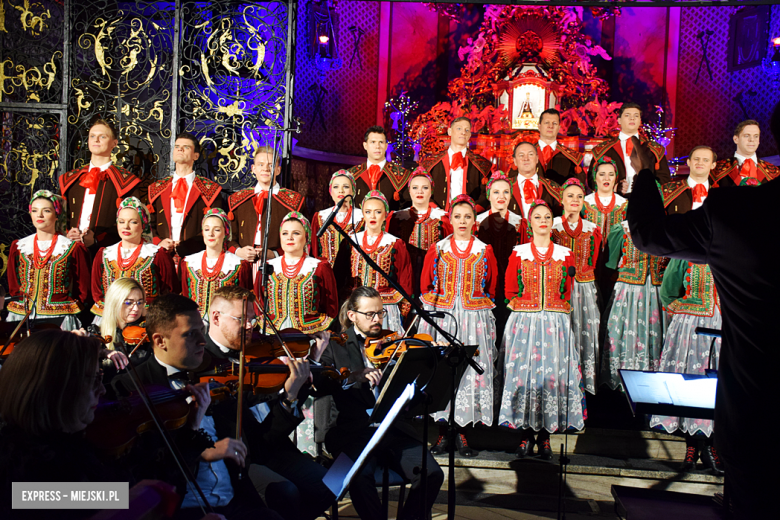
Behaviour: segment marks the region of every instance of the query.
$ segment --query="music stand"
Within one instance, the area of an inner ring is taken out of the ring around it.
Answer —
[[[709,370],[703,375],[645,371],[620,369],[619,373],[625,389],[627,398],[634,414],[648,414],[707,419],[714,419],[715,397],[717,382],[717,371]]]
[[[343,451],[330,468],[323,479],[323,483],[334,493],[337,501],[341,500],[347,491],[352,480],[358,474],[365,462],[382,439],[387,431],[406,405],[411,401],[415,393],[414,385],[407,385],[399,397],[393,402],[392,406],[354,463]]]

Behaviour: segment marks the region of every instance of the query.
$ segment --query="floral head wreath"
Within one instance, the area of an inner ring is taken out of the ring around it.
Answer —
[[[473,199],[469,195],[465,194],[460,194],[450,201],[450,208],[448,214],[451,221],[452,217],[452,213],[455,206],[459,204],[466,203],[471,207],[476,217],[476,205]]]
[[[142,238],[144,242],[151,242],[153,241],[150,222],[150,216],[148,208],[136,197],[128,197],[123,199],[119,205],[117,211],[117,219],[120,211],[127,208],[135,210],[142,220],[143,224]]]
[[[280,227],[285,223],[292,220],[296,220],[300,222],[304,229],[306,240],[307,246],[310,242],[311,238],[311,226],[309,221],[300,212],[296,211],[292,211],[287,214],[282,220]]]
[[[566,180],[561,186],[560,192],[563,193],[566,189],[570,187],[575,186],[579,188],[585,193],[585,189],[582,183],[579,179],[573,177]]]
[[[227,247],[228,242],[232,241],[232,232],[229,219],[227,215],[223,209],[219,208],[212,208],[204,212],[202,223],[203,224],[207,218],[212,217],[219,218],[222,222],[224,227],[225,233],[225,238],[223,242],[223,249]]]
[[[361,211],[364,207],[366,202],[371,199],[376,199],[380,200],[383,204],[386,212],[389,212],[389,205],[387,200],[383,193],[377,190],[370,190],[366,195],[361,204]]]
[[[434,182],[432,177],[428,171],[424,167],[418,166],[411,174],[408,182],[410,183],[412,179],[418,177],[422,177],[427,178],[430,183],[432,189],[434,186]]]
[[[329,183],[329,192],[332,191],[332,184],[335,179],[342,176],[347,178],[350,181],[352,189],[352,193],[354,196],[357,192],[356,187],[356,182],[354,177],[348,170],[341,169],[332,174]]]
[[[527,228],[527,235],[529,238],[533,236],[533,232],[530,223],[530,219],[533,213],[537,208],[542,206],[545,207],[552,212],[552,211],[548,203],[541,199],[536,199],[530,204],[528,211],[528,220],[529,222]]]
[[[592,169],[592,172],[589,180],[591,181],[593,190],[597,189],[596,188],[596,177],[598,170],[599,166],[606,164],[614,167],[616,175],[618,171],[617,164],[611,157],[604,155],[596,161]]]
[[[50,201],[52,203],[57,219],[55,226],[55,231],[64,235],[67,231],[67,202],[65,198],[48,190],[37,190],[31,197],[28,209],[30,212],[32,209],[32,204],[36,199],[43,198]]]
[[[489,195],[492,186],[495,182],[499,181],[503,181],[508,183],[511,189],[512,185],[512,180],[508,178],[504,172],[500,170],[498,170],[492,174],[488,182],[486,188],[488,195]]]

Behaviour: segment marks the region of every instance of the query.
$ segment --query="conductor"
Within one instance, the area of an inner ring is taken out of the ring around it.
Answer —
[[[649,254],[682,259],[710,266],[720,298],[723,320],[722,345],[715,411],[716,446],[723,458],[726,474],[726,492],[732,502],[736,519],[774,518],[770,502],[780,488],[778,472],[767,471],[770,448],[762,449],[756,431],[777,432],[780,417],[769,400],[776,389],[776,372],[780,364],[780,341],[778,334],[778,318],[780,314],[780,243],[771,223],[776,220],[775,205],[780,198],[780,181],[769,182],[757,187],[731,187],[712,190],[702,206],[685,214],[665,215],[663,203],[652,172],[644,169],[635,180],[634,191],[627,215],[633,241],[639,249]],[[780,144],[780,103],[774,110],[771,126],[776,140]]]

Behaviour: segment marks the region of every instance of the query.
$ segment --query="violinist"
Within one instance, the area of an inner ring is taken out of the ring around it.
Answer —
[[[496,259],[491,246],[474,237],[473,232],[476,219],[476,205],[469,195],[461,194],[451,201],[449,215],[453,231],[451,235],[435,244],[426,254],[421,284],[425,291],[420,298],[426,311],[444,311],[445,317],[438,320],[439,326],[455,336],[466,345],[479,345],[479,357],[474,360],[486,370],[481,376],[468,367],[459,387],[455,405],[455,421],[459,427],[456,439],[457,449],[462,456],[470,457],[478,454],[469,447],[464,432],[467,425],[481,423],[491,427],[493,423],[493,380],[496,334],[495,318],[491,312],[495,305],[492,299],[496,291],[497,269]],[[435,419],[440,422],[440,432],[438,441],[432,449],[433,453],[447,453],[446,421],[449,416],[449,410],[434,414]],[[447,340],[427,323],[423,323],[419,329],[421,333],[431,335],[435,341]]]
[[[375,431],[367,411],[375,406],[376,400],[372,387],[380,381],[381,371],[373,367],[366,357],[364,349],[365,339],[380,336],[385,312],[380,292],[371,287],[357,287],[342,305],[340,319],[346,338],[344,343],[317,338],[319,352],[324,349],[320,361],[325,365],[348,368],[352,373],[343,384],[323,378],[316,381],[318,392],[332,394],[338,413],[336,424],[327,433],[325,439],[326,448],[334,457],[343,452],[355,461]],[[444,474],[430,453],[426,450],[428,474],[426,491],[423,495],[420,474],[422,443],[414,428],[402,422],[395,422],[388,431],[372,456],[365,463],[361,472],[350,484],[350,495],[358,516],[364,519],[382,518],[383,513],[376,487],[375,472],[381,461],[386,461],[390,468],[411,481],[411,489],[403,508],[398,515],[399,519],[418,518],[423,500],[427,511],[431,509],[443,482]]]
[[[123,331],[128,327],[136,326],[144,328],[144,320],[146,313],[146,301],[143,286],[133,278],[120,278],[111,284],[106,295],[103,317],[100,324],[100,332],[103,337],[111,336],[111,341],[105,346],[113,352],[121,352],[125,349],[118,348],[117,344],[123,344],[129,353],[133,351],[136,345],[129,345],[124,338]],[[132,357],[133,363],[137,364],[144,360],[151,352],[151,348],[147,341],[145,347],[139,348]]]
[[[252,265],[227,250],[227,243],[232,240],[231,226],[226,213],[221,208],[212,208],[205,213],[202,222],[202,238],[206,246],[205,250],[185,257],[180,267],[183,295],[197,302],[204,322],[208,323],[208,310],[215,291],[224,286],[239,285],[247,289],[252,289]]]
[[[277,518],[275,514],[264,507],[262,500],[249,480],[238,478],[238,469],[246,464],[247,446],[239,440],[224,436],[226,433],[207,411],[211,400],[205,383],[194,385],[187,385],[187,372],[195,369],[202,364],[206,342],[203,323],[196,303],[180,295],[165,294],[150,304],[146,319],[147,331],[153,347],[153,355],[135,368],[142,384],[163,386],[174,389],[185,388],[193,393],[196,403],[193,426],[197,423],[210,439],[211,447],[202,449],[194,469],[197,482],[203,491],[211,507],[218,513],[230,518]],[[196,519],[202,517],[198,495],[188,488],[176,519]],[[119,393],[128,393],[133,387],[128,374],[117,377],[115,386]],[[184,443],[193,444],[186,431],[178,433],[175,441],[181,449]]]
[[[27,295],[28,301],[11,302],[8,307],[8,321],[20,321],[30,309],[30,317],[49,318],[64,318],[61,327],[65,330],[75,330],[81,326],[77,315],[85,308],[89,295],[90,272],[88,265],[88,253],[82,242],[69,239],[63,235],[67,218],[66,199],[47,190],[39,190],[33,194],[29,207],[30,214],[36,233],[13,242],[9,252],[7,273],[9,289],[12,296]]]
[[[301,406],[307,396],[305,384],[309,381],[309,360],[286,359],[291,375],[278,393],[244,397],[244,403],[246,407],[243,424],[246,440],[253,463],[263,465],[288,481],[267,483],[263,477],[267,472],[262,471],[252,472],[256,486],[265,487],[265,496],[269,506],[287,519],[313,520],[326,510],[334,498],[322,481],[327,470],[299,451],[290,439],[290,435],[303,420]],[[216,291],[209,311],[210,323],[206,344],[206,351],[215,363],[238,361],[241,344],[241,333],[245,333],[245,340],[248,345],[252,338],[252,325],[255,321],[255,296],[250,292],[237,286],[226,286]],[[236,407],[221,403],[217,407],[225,410],[214,411],[217,422],[221,418],[234,427],[236,419]],[[248,301],[244,312],[246,317],[245,324],[241,325],[242,303],[245,297]]]
[[[147,305],[160,295],[179,289],[173,259],[165,250],[152,243],[149,211],[136,197],[128,197],[122,201],[117,212],[117,228],[121,239],[119,243],[98,250],[92,266],[92,295],[95,302],[91,311],[99,317],[103,314],[105,295],[110,285],[119,278],[131,277],[139,281],[144,288]]]
[[[95,514],[95,510],[66,510],[55,512],[51,510],[12,510],[11,490],[13,482],[130,482],[130,475],[103,464],[99,459],[92,446],[83,439],[84,429],[93,421],[99,398],[105,394],[99,363],[102,347],[98,340],[56,330],[44,330],[22,340],[5,362],[0,373],[0,415],[5,423],[0,430],[0,517],[5,519],[24,518],[61,518],[65,519],[88,518]]]

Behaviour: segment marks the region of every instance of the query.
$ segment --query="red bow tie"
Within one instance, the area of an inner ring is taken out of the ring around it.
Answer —
[[[626,155],[625,159],[627,160],[631,157],[633,149],[633,138],[631,137],[626,140]]]
[[[707,197],[708,191],[704,184],[697,184],[692,188],[693,200],[694,203],[699,203],[703,202],[703,199]]]
[[[367,176],[368,174],[368,183],[371,190],[376,190],[379,181],[381,177],[382,172],[379,166],[373,163],[368,169]]]
[[[268,191],[262,191],[254,196],[253,200],[253,204],[256,212],[258,216],[263,215],[264,204],[268,197]]]
[[[182,213],[184,210],[188,192],[188,186],[186,180],[183,178],[178,178],[173,189],[172,194],[175,208],[177,213]]]
[[[555,152],[549,144],[542,149],[542,165],[546,171],[549,166],[550,162]]]
[[[746,159],[743,163],[740,171],[740,175],[744,177],[749,177],[757,180],[757,170],[755,162],[751,159]]]
[[[456,170],[465,167],[465,160],[462,152],[458,152],[453,154],[451,164],[451,170]]]
[[[92,167],[86,175],[83,176],[79,182],[79,185],[87,189],[89,194],[95,194],[98,186],[100,182],[105,180],[108,176],[108,172],[97,167]]]
[[[536,188],[534,184],[531,180],[526,179],[523,184],[523,196],[525,204],[529,204],[535,201],[537,197],[537,192]]]

